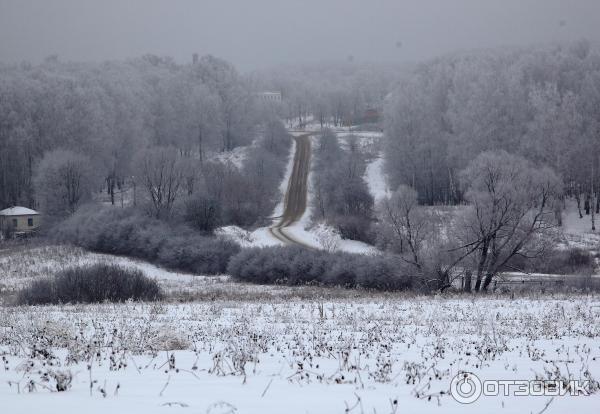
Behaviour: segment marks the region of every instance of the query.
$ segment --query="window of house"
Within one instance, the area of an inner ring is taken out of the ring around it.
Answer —
[[[12,219],[12,221],[13,227],[17,227],[18,225],[18,220],[16,219]]]
[[[33,227],[33,218],[28,218],[28,225],[29,227]]]

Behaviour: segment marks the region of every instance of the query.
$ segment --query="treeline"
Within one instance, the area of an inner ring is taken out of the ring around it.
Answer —
[[[312,179],[313,194],[312,203],[312,221],[323,221],[337,229],[343,238],[368,242],[372,241],[371,226],[373,219],[374,200],[363,177],[366,169],[365,155],[361,150],[358,140],[354,137],[349,137],[347,141],[347,148],[342,148],[336,134],[330,130],[324,130],[317,140]]]
[[[404,183],[417,190],[420,202],[428,204],[461,202],[465,199],[456,174],[481,152],[488,150],[502,150],[521,155],[534,162],[549,166],[562,176],[567,193],[580,199],[598,192],[599,179],[600,137],[600,48],[584,40],[567,46],[555,46],[462,53],[437,59],[421,65],[409,75],[404,76],[387,101],[385,110],[386,166],[392,189]]]
[[[384,100],[401,70],[401,66],[389,64],[370,64],[355,62],[325,62],[327,63],[281,66],[267,71],[257,72],[251,77],[256,89],[281,91],[284,102],[280,109],[281,116],[291,122],[302,124],[307,122],[310,116],[322,126],[338,126],[377,122],[377,116],[365,117],[366,111],[372,109],[381,114]]]
[[[258,100],[250,82],[225,61],[211,56],[202,57],[196,64],[177,65],[171,59],[149,55],[124,62],[88,63],[62,62],[52,56],[38,66],[28,64],[0,66],[0,209],[15,204],[41,209],[47,217],[63,219],[103,190],[111,204],[134,204],[156,218],[184,217],[202,231],[209,231],[221,222],[248,226],[259,222],[278,196],[275,192],[283,174],[285,159],[291,140],[275,114]],[[242,155],[243,166],[221,159],[218,154],[251,144],[253,148]],[[209,217],[198,218],[194,205],[206,210]]]

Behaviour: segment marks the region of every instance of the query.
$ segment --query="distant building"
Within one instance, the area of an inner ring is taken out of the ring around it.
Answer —
[[[2,234],[17,235],[25,235],[34,232],[39,228],[41,221],[40,213],[34,210],[24,207],[17,206],[9,208],[0,211],[0,230]]]
[[[342,119],[342,126],[348,127],[357,125],[372,124],[377,124],[381,121],[381,116],[380,112],[376,109],[372,108],[367,108],[364,112],[355,114],[349,114]]]
[[[378,123],[380,120],[380,114],[378,110],[373,108],[368,108],[364,113],[362,119],[362,123]]]
[[[282,100],[282,96],[281,92],[262,92],[258,94],[259,99],[262,101],[267,102],[280,103]]]

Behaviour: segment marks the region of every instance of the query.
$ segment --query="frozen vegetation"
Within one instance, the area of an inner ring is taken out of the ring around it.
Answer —
[[[9,304],[17,288],[27,281],[60,269],[82,264],[111,263],[139,269],[158,282],[167,295],[164,301],[149,304],[139,303],[18,307],[2,306],[0,314],[0,349],[3,367],[0,377],[0,395],[4,406],[12,413],[27,413],[43,407],[46,412],[73,411],[84,404],[88,413],[139,411],[162,413],[185,407],[200,413],[300,413],[359,412],[395,413],[409,411],[438,413],[491,412],[539,412],[551,400],[552,413],[575,409],[589,413],[599,404],[598,393],[585,397],[482,397],[473,405],[460,405],[448,394],[452,377],[463,370],[475,373],[482,379],[587,379],[596,391],[600,374],[600,298],[594,294],[518,294],[510,296],[461,297],[379,293],[323,288],[249,285],[233,282],[226,276],[207,277],[174,273],[125,258],[94,254],[67,247],[36,247],[15,252],[2,251],[1,264],[2,296]],[[179,304],[179,299],[211,300]]]

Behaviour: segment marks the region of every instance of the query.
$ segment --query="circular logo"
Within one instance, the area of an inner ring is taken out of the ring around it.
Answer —
[[[482,381],[475,375],[468,372],[458,373],[452,380],[450,387],[450,392],[453,398],[458,402],[462,404],[470,404],[476,401],[482,395]]]

